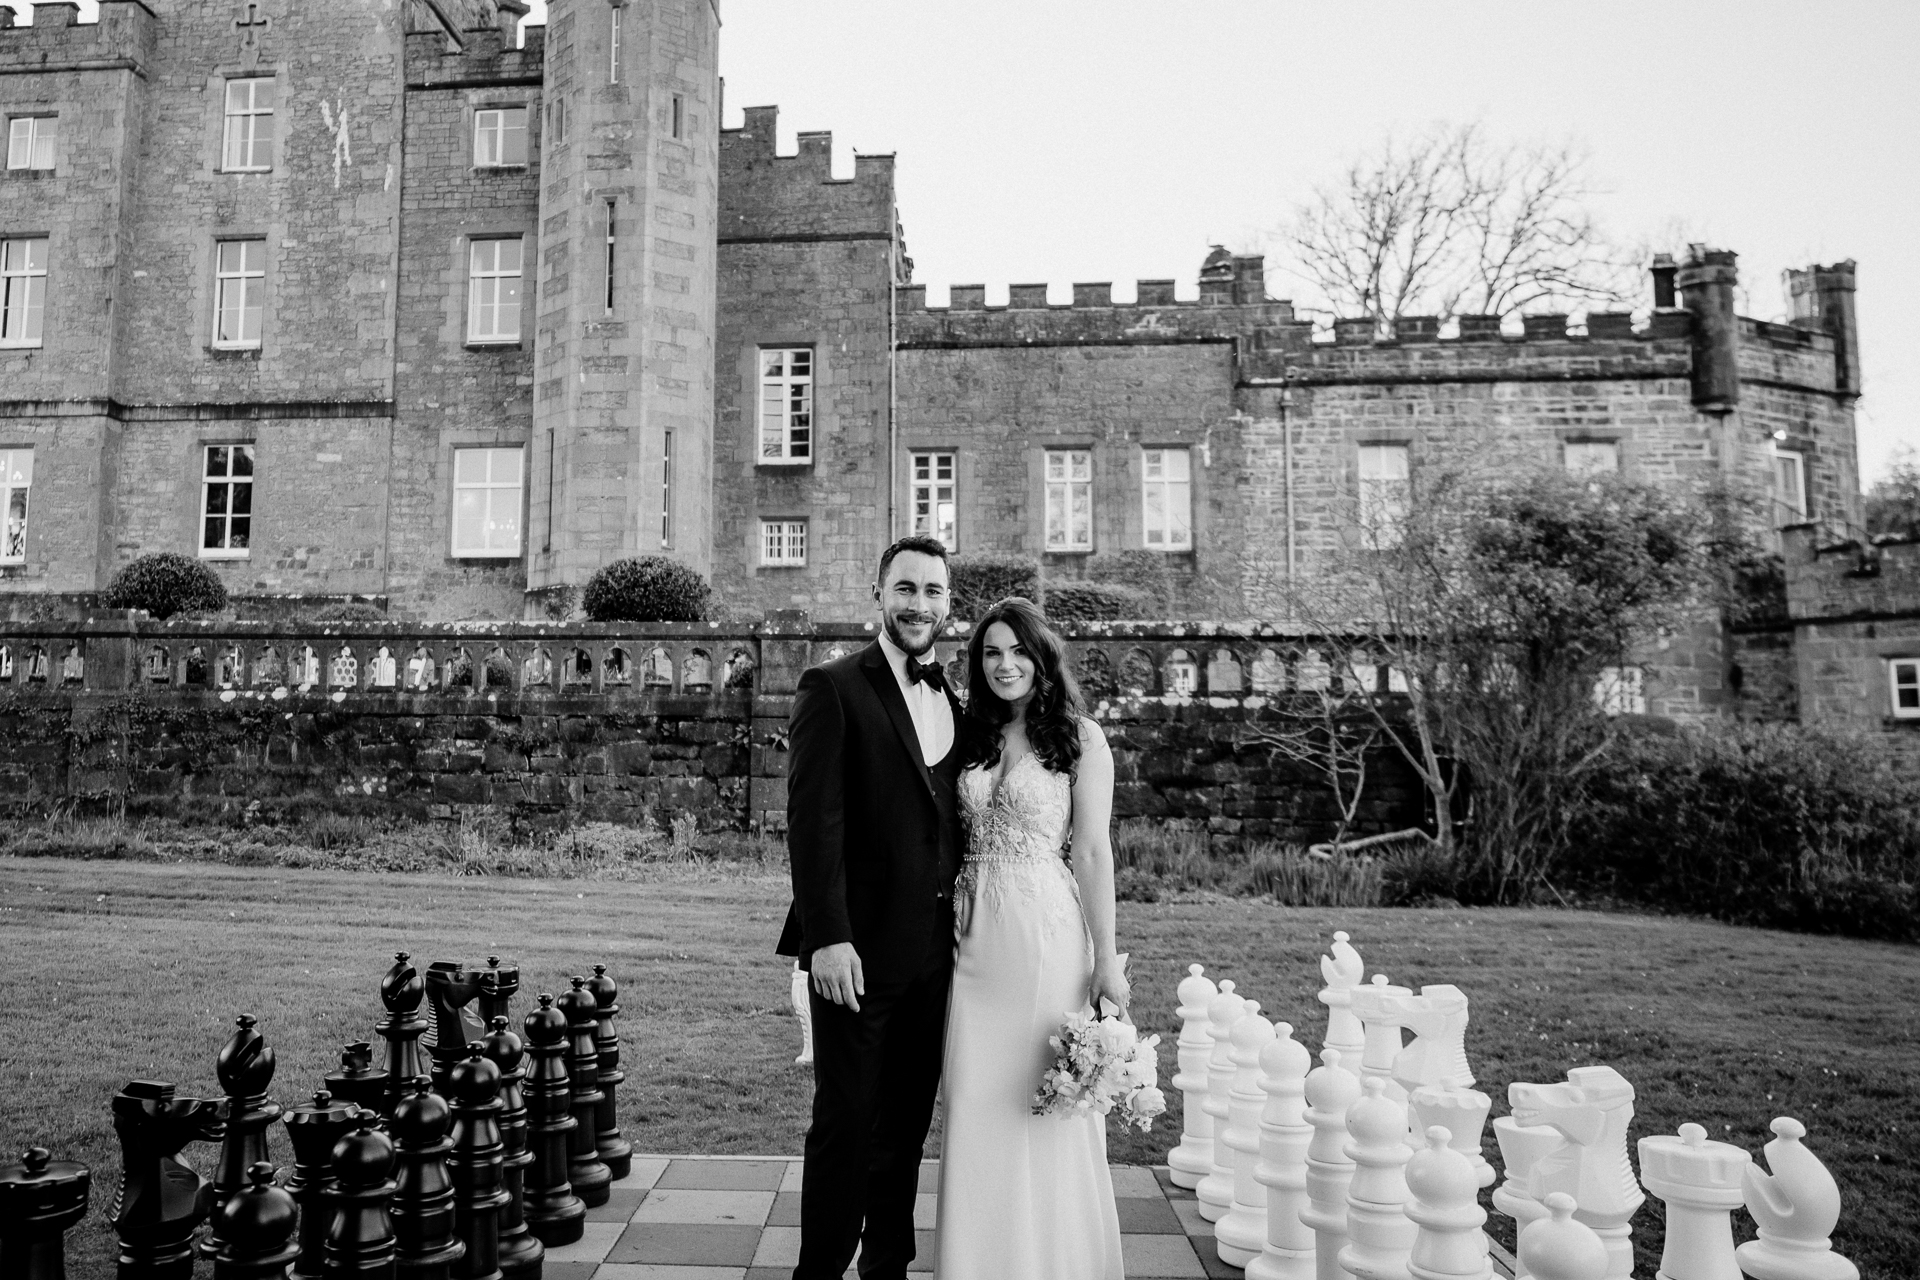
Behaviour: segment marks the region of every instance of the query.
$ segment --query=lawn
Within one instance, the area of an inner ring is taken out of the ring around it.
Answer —
[[[799,1032],[787,1010],[788,966],[770,953],[787,901],[780,877],[666,865],[642,880],[499,879],[180,864],[0,858],[0,1152],[41,1144],[95,1168],[94,1213],[69,1239],[76,1278],[111,1273],[111,1232],[105,1217],[119,1169],[107,1098],[131,1078],[175,1080],[185,1092],[217,1096],[213,1060],[237,1013],[254,1013],[279,1056],[274,1096],[290,1104],[315,1090],[346,1039],[371,1038],[379,976],[401,948],[421,962],[502,955],[521,963],[525,985],[516,1009],[601,962],[623,983],[624,1128],[640,1151],[796,1154],[801,1147],[810,1083],[792,1063]],[[1350,930],[1369,966],[1401,983],[1455,982],[1473,998],[1470,1060],[1501,1115],[1509,1081],[1558,1079],[1573,1064],[1607,1062],[1638,1087],[1637,1137],[1694,1121],[1757,1152],[1775,1115],[1796,1114],[1841,1183],[1845,1207],[1835,1242],[1871,1276],[1905,1274],[1920,1248],[1920,1054],[1920,949],[1739,928],[1699,920],[1550,910],[1301,909],[1214,897],[1121,906],[1120,931],[1134,958],[1138,1020],[1167,1039],[1163,1062],[1170,1076],[1174,988],[1189,962],[1234,979],[1316,1048],[1324,1023],[1315,958],[1335,927]],[[1148,1136],[1114,1134],[1115,1160],[1159,1163],[1178,1133],[1166,1126]],[[1637,1227],[1644,1276],[1652,1274],[1661,1219],[1652,1198]]]

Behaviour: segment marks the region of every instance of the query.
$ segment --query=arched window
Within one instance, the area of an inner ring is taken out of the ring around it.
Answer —
[[[584,648],[572,648],[562,666],[562,686],[567,687],[590,687],[592,680],[593,662],[591,656]]]
[[[1137,696],[1157,692],[1155,665],[1151,655],[1143,649],[1133,647],[1123,659],[1117,682],[1123,692]]]
[[[712,687],[712,662],[707,650],[696,648],[689,653],[683,663],[681,688],[686,692],[709,692]]]
[[[522,664],[522,685],[524,689],[545,689],[551,686],[553,679],[553,665],[549,652],[543,648],[536,648]]]
[[[436,664],[431,653],[424,645],[419,645],[409,657],[406,670],[405,685],[407,689],[421,692],[430,691],[435,687]]]
[[[484,682],[486,688],[511,688],[514,664],[502,646],[495,645],[487,655],[484,664]]]
[[[671,692],[673,684],[673,660],[671,655],[664,647],[655,647],[649,650],[645,658],[643,672],[643,686],[654,691]]]
[[[1240,661],[1229,648],[1216,648],[1211,654],[1207,669],[1207,688],[1209,693],[1215,695],[1238,694],[1243,691],[1243,674]]]
[[[171,683],[173,676],[172,665],[168,651],[164,646],[154,645],[148,650],[143,663],[143,675],[148,682],[158,684]]]
[[[475,687],[474,666],[471,655],[466,648],[460,647],[455,649],[448,659],[446,665],[446,689],[464,689],[471,690]]]
[[[1250,683],[1253,690],[1258,693],[1269,693],[1283,691],[1286,685],[1286,672],[1284,664],[1272,648],[1263,646],[1255,655],[1251,670]]]
[[[397,662],[391,649],[386,646],[379,646],[368,661],[368,686],[374,688],[395,688],[397,681]]]
[[[78,644],[70,644],[62,661],[62,684],[80,684],[84,682],[84,658]]]
[[[627,650],[620,646],[616,646],[609,651],[605,666],[604,681],[606,685],[629,686],[632,681],[632,664]]]
[[[1105,650],[1097,646],[1089,645],[1083,648],[1079,656],[1077,674],[1083,695],[1090,699],[1113,697],[1116,691],[1116,684],[1110,659]]]
[[[741,692],[752,691],[754,678],[754,663],[752,657],[746,650],[736,648],[726,661],[723,680],[725,689],[731,692]]]
[[[1190,698],[1199,691],[1199,666],[1186,649],[1175,649],[1167,657],[1165,667],[1165,686],[1168,693]]]
[[[328,686],[337,689],[354,689],[357,685],[359,662],[349,646],[343,644],[330,660],[328,670]]]

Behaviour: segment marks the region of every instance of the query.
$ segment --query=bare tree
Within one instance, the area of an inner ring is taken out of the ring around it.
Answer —
[[[1278,700],[1275,719],[1247,726],[1239,745],[1263,748],[1273,756],[1305,766],[1317,773],[1332,795],[1339,815],[1332,843],[1336,848],[1343,844],[1356,819],[1366,788],[1370,756],[1380,738],[1380,729],[1366,706],[1357,680],[1346,679],[1335,689],[1331,683]]]

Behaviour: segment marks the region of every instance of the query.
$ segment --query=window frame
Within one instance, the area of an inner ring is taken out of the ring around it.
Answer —
[[[1093,491],[1094,475],[1092,447],[1068,447],[1044,448],[1042,459],[1043,510],[1042,547],[1044,552],[1060,554],[1092,553],[1094,546]],[[1057,545],[1052,539],[1057,508],[1062,512],[1066,539]],[[1076,541],[1074,526],[1077,521],[1082,527],[1083,538]],[[1084,463],[1084,477],[1076,476],[1076,460]],[[1060,475],[1055,478],[1055,459],[1061,460]],[[1075,503],[1076,494],[1085,500],[1077,512]]]
[[[527,451],[525,444],[496,444],[474,443],[453,446],[451,464],[451,501],[449,525],[449,556],[454,559],[515,560],[524,556],[526,548]],[[478,492],[484,495],[481,516],[483,527],[495,520],[495,495],[511,491],[513,545],[510,550],[496,545],[461,545],[460,501],[463,492]],[[478,481],[461,481],[462,454],[486,454],[485,477]],[[494,480],[494,469],[498,454],[515,457],[517,470],[511,482]]]
[[[764,518],[759,519],[759,566],[765,568],[805,568],[808,561],[808,520],[804,518]],[[776,559],[770,539],[777,535],[781,540]]]
[[[1646,715],[1648,709],[1645,668],[1638,664],[1629,664],[1603,667],[1595,680],[1593,691],[1595,704],[1603,715],[1610,717],[1622,715]]]
[[[223,351],[257,351],[263,349],[268,268],[266,239],[258,236],[219,238],[214,243],[213,269],[214,281],[211,348]],[[240,331],[245,334],[247,311],[252,310],[257,316],[255,337],[222,338],[223,317],[232,309],[227,306],[228,289],[235,285],[240,289]],[[221,262],[228,246],[240,246],[241,258],[238,270],[230,270]],[[260,257],[258,271],[250,271],[246,265],[247,246],[257,246]],[[257,286],[257,295],[249,307],[249,299]]]
[[[566,144],[568,140],[568,119],[567,100],[564,94],[557,94],[547,101],[547,114],[546,135],[543,141],[544,145],[550,148],[556,148]]]
[[[1563,469],[1570,475],[1579,476],[1619,474],[1621,467],[1620,447],[1617,440],[1576,439],[1563,441]],[[1576,457],[1590,457],[1595,450],[1606,450],[1612,465],[1602,467],[1590,465],[1575,466]]]
[[[1143,446],[1141,450],[1141,546],[1148,551],[1187,552],[1194,550],[1193,521],[1193,486],[1192,447],[1185,445]],[[1172,500],[1176,487],[1181,491],[1184,510],[1185,541],[1173,541]],[[1151,495],[1157,489],[1160,494],[1163,519],[1160,531],[1165,537],[1159,545],[1153,541],[1154,529]],[[1165,474],[1167,456],[1180,454],[1185,466],[1185,477],[1176,479]],[[1152,476],[1152,455],[1161,455],[1158,465],[1163,475]]]
[[[7,118],[8,130],[5,167],[8,172],[53,172],[57,169],[58,113],[50,111],[28,111]],[[21,125],[26,125],[27,143],[25,147],[25,163],[15,163],[18,134]],[[40,136],[39,122],[51,122],[52,126],[44,138]],[[36,156],[44,147],[45,163],[35,163]]]
[[[200,496],[196,514],[196,542],[198,558],[210,560],[246,560],[251,558],[253,521],[256,517],[253,500],[257,471],[256,441],[211,441],[201,443]],[[208,546],[208,522],[211,518],[224,521],[223,546]],[[216,486],[226,489],[225,510],[217,515],[209,510],[210,494]],[[227,451],[227,470],[219,476],[212,475],[210,469],[215,449]],[[237,519],[246,519],[246,546],[233,547],[233,522]],[[247,510],[242,516],[234,511],[234,498],[243,485],[247,496]],[[243,452],[249,464],[243,480],[233,468],[234,457]]]
[[[910,450],[908,480],[908,509],[911,534],[932,536],[941,541],[951,554],[958,551],[958,451],[949,449]],[[950,518],[943,522],[938,515],[943,499],[939,496],[944,488],[946,495],[943,502],[950,508]]]
[[[469,346],[519,346],[522,342],[522,312],[525,302],[525,235],[517,233],[497,236],[475,236],[468,239],[467,267],[468,289],[465,343]],[[482,246],[497,246],[509,243],[516,247],[518,260],[511,276],[498,269],[498,249],[495,250],[494,269],[484,273],[479,270],[478,257]],[[482,304],[480,283],[487,280],[496,281],[506,279],[516,280],[514,302],[510,308],[503,307],[496,296],[492,304]],[[510,335],[496,329],[488,333],[479,332],[476,324],[482,305],[491,306],[496,323],[505,315],[511,315],[513,328]]]
[[[1887,659],[1887,667],[1889,691],[1889,717],[1898,720],[1920,720],[1920,657],[1895,657]],[[1902,707],[1901,694],[1906,687],[1914,691],[1915,703],[1909,707]],[[1911,679],[1901,679],[1901,670],[1904,666],[1910,674]]]
[[[1810,507],[1806,482],[1806,456],[1804,451],[1784,448],[1776,443],[1770,448],[1770,496],[1774,512],[1776,528],[1807,522],[1810,518]],[[1783,500],[1780,493],[1781,463],[1791,459],[1797,492],[1797,503],[1790,504]],[[1792,512],[1793,519],[1781,519],[1782,512]]]
[[[278,105],[277,78],[272,75],[242,75],[226,77],[223,81],[222,95],[221,173],[255,173],[272,171],[276,138],[275,118]],[[246,122],[244,144],[248,159],[252,160],[263,145],[266,152],[265,163],[235,164],[236,135],[242,122]],[[236,112],[233,94],[234,88],[249,85],[245,109]],[[272,99],[264,110],[259,109],[257,85],[271,86]],[[262,138],[255,121],[267,120],[266,135]]]
[[[526,104],[505,103],[476,108],[473,113],[471,163],[475,170],[523,170],[529,167],[531,151],[530,115]],[[483,157],[483,139],[491,136],[498,157],[491,159]],[[516,132],[519,140],[519,156],[516,160],[509,153],[508,141]],[[497,126],[490,130],[484,126],[487,117],[497,118]],[[509,126],[509,118],[517,113],[519,120],[517,131]]]
[[[45,346],[45,327],[50,275],[50,236],[21,236],[0,237],[0,349],[37,349]],[[14,326],[16,286],[25,299],[19,306],[23,317],[20,326],[20,336],[7,336]],[[13,246],[25,246],[25,264],[17,269],[12,265]],[[41,260],[38,269],[33,266],[33,245],[40,245]],[[30,323],[37,314],[38,325]],[[35,280],[39,282],[36,297]]]
[[[32,512],[31,492],[33,480],[34,450],[32,446],[0,448],[0,565],[25,564],[27,557],[27,540],[31,528]],[[12,524],[12,511],[16,493],[19,495],[21,511],[18,522],[19,548],[16,554],[8,549]],[[15,473],[17,468],[14,459],[19,455],[25,455],[24,477],[16,482]]]
[[[1356,448],[1356,488],[1359,522],[1362,530],[1373,534],[1375,547],[1390,548],[1399,545],[1403,537],[1403,526],[1411,514],[1411,445],[1405,441],[1361,441]],[[1369,475],[1367,460],[1370,454],[1376,457],[1397,456],[1402,460],[1398,475]],[[1400,485],[1398,492],[1381,489],[1385,485]]]
[[[756,465],[766,467],[810,466],[815,462],[816,415],[819,364],[816,350],[812,345],[792,346],[760,346],[755,351],[756,425]],[[770,418],[769,389],[780,388],[777,420]],[[804,355],[808,364],[804,375],[793,372],[794,357]],[[781,356],[780,372],[769,372],[768,357]],[[794,398],[796,388],[805,388],[804,407],[796,408]],[[769,453],[768,445],[777,432],[779,450]],[[804,413],[805,425],[796,428],[793,420]],[[796,449],[795,434],[805,435]]]

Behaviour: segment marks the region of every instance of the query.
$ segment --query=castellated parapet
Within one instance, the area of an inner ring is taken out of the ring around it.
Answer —
[[[826,240],[893,239],[897,231],[894,197],[893,154],[856,155],[854,177],[837,180],[831,172],[832,133],[804,132],[797,136],[797,154],[782,157],[776,150],[778,107],[746,107],[742,127],[720,131],[721,196],[719,243],[814,236]]]
[[[543,78],[548,27],[541,25],[526,27],[524,45],[516,47],[527,6],[518,0],[468,0],[465,5],[446,5],[437,10],[415,0],[407,0],[406,72],[409,89],[515,84],[538,86]]]
[[[117,67],[143,70],[151,60],[155,15],[145,0],[101,0],[97,21],[81,22],[78,0],[44,0],[35,7],[35,22],[30,26],[17,25],[15,11],[0,4],[0,69],[101,70]]]

